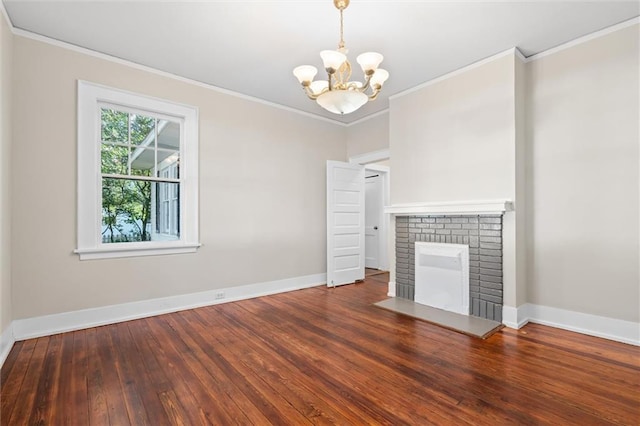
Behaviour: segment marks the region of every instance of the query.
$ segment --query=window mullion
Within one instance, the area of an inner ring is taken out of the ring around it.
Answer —
[[[127,154],[128,152],[128,159],[127,166],[128,164],[127,174],[132,176],[131,167],[132,160],[131,155],[131,145],[132,147],[131,140],[131,113],[127,114],[127,120],[128,136],[127,140],[128,146]]]
[[[174,178],[169,178],[148,176],[128,175],[115,174],[107,173],[103,173],[102,176],[103,178],[107,178],[127,180],[147,181],[151,182],[164,183],[180,183],[180,179]]]
[[[155,177],[159,177],[157,168],[158,162],[157,158],[158,148],[158,120],[156,117],[154,127],[155,134],[154,143],[154,157],[153,176]]]

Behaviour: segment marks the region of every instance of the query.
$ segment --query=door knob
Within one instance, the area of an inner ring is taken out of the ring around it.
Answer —
[[[378,226],[374,226],[373,228],[374,230],[378,230]]]

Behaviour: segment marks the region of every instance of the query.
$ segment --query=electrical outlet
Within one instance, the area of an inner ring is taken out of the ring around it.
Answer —
[[[217,300],[226,298],[225,297],[225,293],[224,291],[220,291],[215,293],[215,299]]]

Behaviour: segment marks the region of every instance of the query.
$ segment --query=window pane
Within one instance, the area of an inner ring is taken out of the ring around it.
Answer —
[[[127,169],[129,148],[125,147],[112,145],[103,143],[101,147],[101,173],[120,174],[125,175],[128,173]]]
[[[131,144],[137,145],[142,144],[154,148],[155,146],[155,120],[154,118],[136,114],[131,114]]]
[[[128,123],[129,113],[118,111],[111,109],[101,108],[101,136],[103,141],[119,142],[128,143],[129,134],[128,133]]]
[[[154,240],[168,240],[179,239],[180,231],[180,220],[179,215],[180,211],[179,204],[179,184],[175,183],[155,183],[155,187],[154,191],[156,195],[155,215],[156,219],[155,228],[156,233],[153,237]]]
[[[102,243],[145,241],[151,241],[152,216],[151,211],[151,183],[147,181],[107,178],[102,178]]]
[[[158,151],[157,155],[158,163],[157,172],[157,177],[177,179],[179,178],[179,166],[180,153],[176,151]]]
[[[168,121],[169,120],[158,120],[158,148],[161,148],[173,150],[179,150],[180,146],[180,123]]]
[[[132,149],[131,154],[131,174],[138,176],[153,176],[155,160],[155,150],[152,148],[137,147]]]
[[[161,183],[126,179],[102,178],[102,243],[138,242],[143,241],[174,241],[180,239],[180,191],[178,183]]]

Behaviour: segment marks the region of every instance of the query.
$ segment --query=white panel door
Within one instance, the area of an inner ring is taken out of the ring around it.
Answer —
[[[365,179],[365,267],[379,269],[380,267],[380,227],[382,223],[382,211],[383,207],[382,196],[382,179],[379,173],[374,171],[367,171]]]
[[[350,283],[364,279],[364,220],[365,208],[364,167],[360,165],[327,160],[327,286],[336,286]]]

